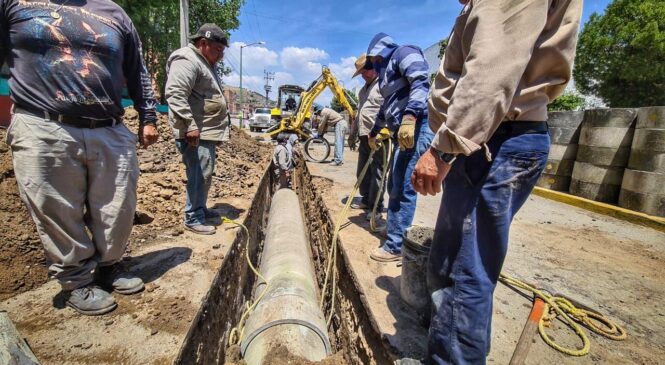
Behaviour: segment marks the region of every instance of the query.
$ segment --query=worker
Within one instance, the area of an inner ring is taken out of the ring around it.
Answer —
[[[314,105],[314,113],[317,117],[318,121],[318,129],[317,131],[319,136],[323,136],[326,132],[329,125],[335,127],[335,138],[334,163],[337,167],[343,165],[344,144],[345,138],[348,128],[347,122],[342,115],[330,108],[324,108],[319,105]]]
[[[295,111],[297,103],[293,95],[289,95],[285,103],[286,110],[289,111]]]
[[[509,230],[512,219],[528,197],[546,164],[550,143],[547,127],[547,104],[562,93],[571,77],[583,0],[523,2],[518,6],[511,0],[476,1],[470,0],[456,22],[433,86],[429,106],[430,126],[436,134],[431,147],[420,159],[412,176],[414,186],[420,194],[431,195],[440,192],[443,184],[443,196],[430,255],[428,280],[435,310],[429,333],[429,348],[426,364],[484,364],[490,348],[493,294],[508,247]]]
[[[214,172],[216,156],[216,146],[220,144],[223,136],[227,109],[221,84],[215,71],[215,64],[223,58],[224,50],[229,45],[227,36],[217,25],[208,23],[201,26],[195,35],[190,37],[191,43],[187,46],[173,52],[167,62],[167,78],[165,94],[169,107],[169,120],[173,131],[175,142],[186,168],[187,181],[186,188],[187,196],[185,208],[184,227],[193,233],[205,235],[214,234],[216,230],[214,225],[207,223],[212,219],[218,219],[221,213],[207,207],[208,194]]]
[[[362,54],[355,62],[356,71],[352,77],[360,75],[365,82],[358,95],[358,111],[354,122],[351,128],[350,137],[357,134],[359,138],[358,161],[356,175],[359,179],[361,173],[369,158],[371,149],[369,145],[369,134],[374,126],[377,114],[384,100],[379,90],[378,75],[374,69],[365,69],[366,55]],[[378,198],[377,213],[379,219],[384,207],[383,197],[385,192],[385,184],[381,183],[383,172],[384,159],[389,157],[384,155],[384,149],[379,147],[374,154],[373,160],[359,186],[359,191],[362,198],[359,204],[354,203],[350,206],[355,209],[363,209],[368,210],[367,219],[371,220],[371,212],[374,203]]]
[[[292,162],[287,146],[289,138],[287,133],[278,133],[277,140],[278,143],[273,152],[273,164],[278,181],[278,188],[289,188],[292,166]]]
[[[373,127],[369,134],[368,143],[373,150],[377,148],[377,139],[388,138],[381,132],[386,126],[399,148],[395,150],[388,184],[389,198],[387,217],[387,237],[382,246],[374,249],[370,255],[372,259],[382,262],[396,261],[400,259],[403,237],[406,230],[412,223],[416,207],[417,195],[411,183],[410,177],[418,159],[429,148],[433,135],[428,125],[427,97],[429,90],[428,66],[421,49],[415,46],[399,46],[386,33],[379,33],[370,42],[367,52],[366,69],[372,69],[378,73],[379,90],[384,99]]]
[[[134,294],[144,289],[143,281],[125,270],[119,262],[126,251],[137,201],[136,191],[139,172],[136,148],[137,138],[123,123],[122,91],[126,85],[139,116],[138,140],[145,148],[157,140],[155,99],[150,78],[141,53],[141,42],[131,20],[120,7],[110,0],[66,2],[27,2],[16,0],[0,0],[0,65],[6,60],[9,67],[9,87],[14,109],[6,139],[12,151],[15,175],[21,196],[32,216],[44,248],[50,276],[59,281],[66,305],[85,315],[99,315],[112,311],[117,305],[111,291],[121,294]]]

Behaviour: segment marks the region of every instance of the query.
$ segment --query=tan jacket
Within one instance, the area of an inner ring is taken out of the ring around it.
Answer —
[[[172,53],[167,63],[167,79],[165,94],[169,107],[169,120],[174,134],[174,138],[179,139],[185,138],[186,132],[198,129],[202,140],[221,141],[225,125],[227,110],[227,106],[219,83],[212,67],[194,46],[191,44]]]
[[[356,121],[354,124],[354,129],[358,129],[358,136],[367,136],[373,127],[380,108],[384,101],[384,99],[380,92],[378,85],[378,77],[370,83],[366,83],[360,90],[358,95],[359,99],[357,116]]]
[[[318,119],[318,131],[317,129],[319,135],[323,135],[327,130],[328,126],[334,126],[340,121],[345,119],[342,116],[342,115],[332,109],[328,108],[323,108]]]
[[[442,61],[431,91],[429,106],[429,116],[430,126],[436,135],[431,146],[443,152],[469,154],[480,149],[491,137],[502,121],[545,121],[547,117],[546,105],[562,93],[571,77],[583,0],[471,0],[457,19]]]

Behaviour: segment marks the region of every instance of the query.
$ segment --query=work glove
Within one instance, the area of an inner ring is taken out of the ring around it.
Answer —
[[[414,148],[414,140],[416,119],[413,115],[407,114],[402,119],[401,125],[398,131],[398,141],[401,151],[408,149]]]
[[[376,136],[376,137],[368,139],[368,143],[372,151],[373,150],[377,150],[381,145],[380,141],[381,142],[390,138],[390,133],[388,129],[386,128],[382,128]]]

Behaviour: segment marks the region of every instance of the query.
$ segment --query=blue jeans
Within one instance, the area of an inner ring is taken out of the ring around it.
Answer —
[[[345,136],[348,128],[346,120],[340,120],[335,126],[335,143],[334,158],[334,162],[339,164],[343,162],[344,146],[345,140]]]
[[[213,141],[200,140],[198,146],[192,146],[184,139],[179,139],[175,141],[178,149],[182,155],[183,161],[186,167],[187,182],[186,189],[187,193],[185,211],[185,225],[190,226],[200,224],[205,224],[206,208],[208,193],[212,180],[214,170],[216,155],[215,147],[219,142]]]
[[[401,253],[402,242],[404,233],[412,224],[416,208],[417,199],[417,195],[411,183],[411,176],[417,162],[421,155],[429,149],[433,138],[433,133],[429,127],[427,119],[417,121],[415,135],[414,148],[403,151],[399,150],[397,141],[393,141],[395,146],[391,172],[388,183],[389,191],[389,199],[387,217],[387,238],[383,247],[385,251],[396,254]]]
[[[433,302],[433,314],[429,332],[428,355],[425,364],[484,364],[490,348],[493,295],[508,247],[509,229],[514,216],[529,196],[539,176],[545,167],[551,139],[547,133],[512,135],[498,132],[487,142],[494,161],[488,162],[483,149],[467,157],[460,157],[455,161],[449,174],[444,181],[442,202],[437,220],[434,239],[429,258],[428,283]]]

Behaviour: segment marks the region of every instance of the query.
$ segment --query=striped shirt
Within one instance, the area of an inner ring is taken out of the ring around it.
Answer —
[[[390,131],[394,132],[399,128],[402,118],[405,114],[412,114],[421,124],[428,116],[427,99],[430,85],[428,75],[429,67],[420,48],[411,45],[403,46],[398,46],[391,37],[384,33],[379,33],[371,41],[367,52],[367,56],[382,56],[382,61],[373,66],[379,75],[379,89],[385,100],[377,115],[376,122],[369,136],[376,136],[381,129],[387,126]]]

